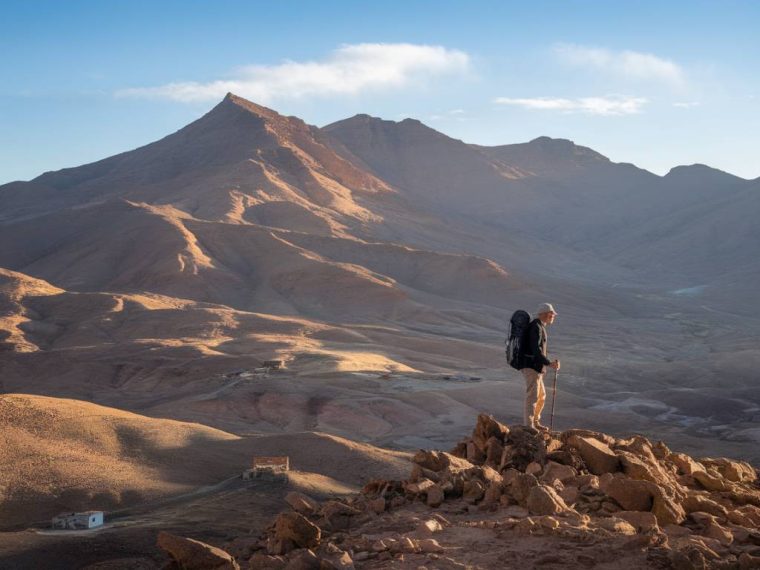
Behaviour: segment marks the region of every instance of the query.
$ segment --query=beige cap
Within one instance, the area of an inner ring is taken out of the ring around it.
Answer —
[[[540,304],[539,304],[536,311],[536,315],[539,315],[545,313],[553,313],[556,315],[557,313],[552,304],[548,303],[542,303]]]

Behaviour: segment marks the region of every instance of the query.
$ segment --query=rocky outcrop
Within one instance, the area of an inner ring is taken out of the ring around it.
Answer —
[[[402,481],[370,480],[359,495],[320,503],[301,493],[289,493],[285,500],[292,510],[281,514],[253,548],[246,542],[250,568],[317,569],[324,570],[360,567],[420,567],[463,568],[467,566],[447,556],[449,544],[458,544],[452,551],[467,552],[467,528],[490,529],[498,536],[508,532],[521,536],[547,536],[606,546],[597,555],[609,565],[617,562],[613,550],[644,553],[635,567],[671,568],[753,568],[760,555],[760,486],[753,466],[726,458],[693,458],[638,435],[623,439],[587,430],[546,433],[519,426],[507,426],[481,413],[471,436],[460,442],[451,452],[422,450],[413,456],[409,478]],[[546,552],[535,564],[559,564],[568,567],[595,566],[598,559],[583,553],[571,559],[559,552]]]
[[[157,539],[157,546],[171,556],[176,567],[180,570],[240,570],[240,567],[230,554],[220,549],[196,540],[177,536],[161,530]]]

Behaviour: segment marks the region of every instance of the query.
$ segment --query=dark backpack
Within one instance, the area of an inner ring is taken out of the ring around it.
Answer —
[[[524,369],[524,341],[528,327],[531,321],[531,315],[523,310],[516,310],[513,314],[510,320],[509,333],[506,342],[506,358],[510,366],[518,370]]]

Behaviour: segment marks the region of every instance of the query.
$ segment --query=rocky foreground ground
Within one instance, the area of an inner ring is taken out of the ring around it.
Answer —
[[[161,532],[157,544],[172,557],[171,567],[184,569],[231,568],[309,570],[364,568],[458,569],[523,568],[673,568],[679,570],[710,568],[741,569],[760,568],[760,487],[756,469],[747,463],[723,458],[696,458],[670,451],[662,441],[654,443],[638,434],[622,440],[603,433],[575,429],[562,432],[540,432],[521,426],[507,426],[481,414],[472,435],[450,452],[421,451],[415,455],[409,479],[402,481],[372,480],[358,496],[319,502],[298,492],[287,495],[290,511],[281,513],[262,536],[238,537],[222,550],[203,543]]]

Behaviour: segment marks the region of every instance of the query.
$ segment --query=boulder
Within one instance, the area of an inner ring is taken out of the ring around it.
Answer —
[[[480,449],[472,440],[467,443],[466,459],[473,464],[481,464],[486,460],[486,456],[485,452]]]
[[[421,450],[412,457],[412,462],[425,469],[435,472],[442,471],[449,468],[455,470],[468,469],[474,465],[465,459],[456,456],[449,453],[438,451],[429,451]]]
[[[584,468],[585,466],[576,448],[570,448],[568,449],[562,449],[547,454],[547,459],[557,463],[572,467],[577,470]]]
[[[577,486],[567,486],[562,489],[559,493],[563,500],[567,505],[571,505],[575,504],[578,500],[580,496],[580,492]]]
[[[681,503],[687,515],[694,512],[704,512],[712,514],[712,515],[725,517],[727,514],[726,508],[708,497],[703,495],[699,495],[695,493],[689,493]]]
[[[645,533],[659,530],[657,520],[654,514],[650,512],[632,511],[620,511],[615,514],[615,516],[626,521],[636,528],[637,532],[641,532]]]
[[[427,490],[426,497],[426,504],[431,507],[436,508],[440,506],[443,503],[445,496],[443,488],[439,485],[435,484]]]
[[[625,511],[651,511],[654,500],[654,495],[648,482],[635,480],[622,477],[615,477],[606,485],[606,494],[617,502]]]
[[[555,479],[565,483],[577,476],[577,472],[573,467],[555,462],[550,460],[546,464],[544,468],[543,473],[539,478],[544,482],[550,482],[555,480]]]
[[[649,481],[659,485],[676,485],[674,474],[663,468],[658,461],[651,455],[651,460],[641,457],[627,451],[620,451],[618,454],[621,460],[622,470],[628,478]]]
[[[710,491],[725,491],[730,489],[730,486],[724,481],[722,477],[709,473],[706,471],[698,471],[693,473],[692,477],[706,489]]]
[[[698,471],[705,471],[704,465],[694,460],[688,455],[681,453],[672,453],[667,458],[667,460],[673,463],[677,468],[679,473],[685,475],[692,475]]]
[[[479,451],[485,455],[487,450],[488,442],[492,437],[496,438],[499,442],[503,442],[506,435],[510,433],[509,428],[497,421],[490,415],[481,413],[478,416],[475,428],[472,435],[472,440],[477,447]]]
[[[569,510],[566,504],[553,488],[545,485],[537,485],[530,489],[526,502],[528,510],[533,514],[542,515],[551,515],[561,513]]]
[[[160,531],[157,540],[157,546],[169,554],[180,568],[184,570],[241,570],[230,554],[218,548],[199,541],[174,535],[164,531]]]
[[[293,510],[303,515],[313,515],[319,510],[319,503],[312,498],[302,493],[296,492],[290,492],[286,495],[285,500]]]
[[[706,467],[715,469],[721,476],[729,481],[743,483],[751,483],[757,480],[757,474],[755,470],[749,463],[725,458],[719,458],[715,459],[709,458],[703,458],[702,461]]]
[[[652,512],[656,517],[659,525],[663,527],[669,524],[673,524],[678,525],[682,523],[686,516],[685,511],[678,502],[676,502],[675,498],[668,494],[661,488],[654,485],[650,487],[655,493],[653,501]]]
[[[536,477],[532,475],[523,473],[519,473],[513,480],[509,488],[509,491],[512,496],[521,506],[525,506],[530,490],[540,484],[539,483]]]
[[[491,505],[499,503],[503,492],[503,484],[498,482],[491,482],[487,488],[484,495],[483,502],[484,505]]]
[[[493,437],[488,440],[486,447],[486,462],[490,467],[499,468],[504,449],[502,442],[497,437]]]
[[[561,435],[562,442],[568,443],[574,437],[592,438],[601,442],[608,446],[614,445],[616,441],[614,437],[608,435],[600,432],[582,429],[572,429],[564,431]]]
[[[287,559],[281,556],[273,556],[258,552],[251,557],[249,561],[249,570],[283,570],[287,563]]]
[[[294,512],[282,513],[277,517],[274,527],[274,537],[278,540],[289,540],[296,544],[299,548],[311,548],[319,545],[321,537],[321,529],[303,516]]]
[[[293,553],[284,569],[285,570],[321,570],[322,566],[322,562],[318,556],[312,551],[308,549],[303,549]]]
[[[350,526],[351,517],[353,517],[361,514],[361,511],[354,508],[339,501],[328,501],[322,507],[320,511],[322,518],[322,524],[332,530],[344,530]]]
[[[725,546],[729,546],[733,541],[733,534],[728,530],[715,521],[714,520],[707,523],[704,528],[702,535],[715,539]]]
[[[417,541],[417,545],[421,553],[439,553],[444,551],[443,547],[434,539],[428,538]]]
[[[436,483],[428,479],[424,478],[414,482],[406,483],[404,486],[405,491],[410,494],[415,495],[425,494],[428,490],[436,485]]]
[[[566,440],[568,445],[577,449],[581,457],[591,473],[598,475],[615,472],[619,471],[621,467],[620,460],[616,454],[612,451],[608,445],[597,439],[590,437],[586,437],[575,435]]]
[[[610,517],[602,517],[597,520],[596,523],[599,527],[613,533],[629,536],[635,535],[637,532],[636,528],[629,522],[616,516]]]
[[[472,479],[464,482],[463,491],[463,498],[469,503],[474,504],[484,497],[486,489],[485,483],[478,479]]]

